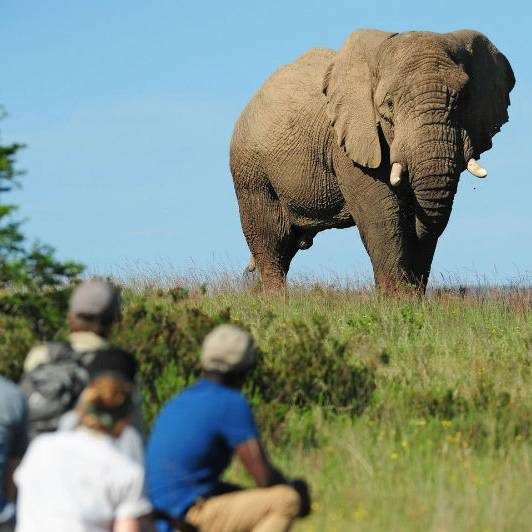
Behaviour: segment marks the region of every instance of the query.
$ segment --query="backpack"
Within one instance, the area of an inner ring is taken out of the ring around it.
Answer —
[[[28,399],[28,417],[30,437],[32,439],[40,433],[53,431],[57,430],[60,419],[64,413],[73,409],[79,396],[87,384],[89,377],[84,363],[88,355],[93,355],[93,352],[83,353],[76,352],[68,342],[48,342],[46,346],[48,353],[48,361],[37,366],[23,375],[20,385]]]

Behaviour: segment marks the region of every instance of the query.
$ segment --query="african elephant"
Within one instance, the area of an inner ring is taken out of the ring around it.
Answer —
[[[284,288],[290,263],[297,251],[311,247],[315,235],[324,229],[357,226],[372,263],[376,285],[392,290],[404,284],[413,284],[424,292],[438,239],[447,225],[461,172],[467,168],[474,176],[483,177],[488,173],[476,162],[481,153],[491,148],[491,139],[508,119],[509,94],[516,82],[508,59],[481,33],[467,29],[444,34],[425,32],[393,33],[364,29],[353,32],[338,52],[328,49],[313,49],[274,73],[257,92],[237,120],[231,143],[230,162],[243,231],[252,254],[249,270],[257,266],[265,289]]]

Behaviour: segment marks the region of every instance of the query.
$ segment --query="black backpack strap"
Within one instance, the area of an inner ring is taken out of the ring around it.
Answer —
[[[153,518],[157,520],[163,520],[169,523],[173,527],[174,531],[179,532],[199,532],[197,528],[193,525],[182,519],[172,516],[163,510],[158,509],[154,509],[152,513]]]
[[[48,352],[48,358],[50,361],[59,359],[64,358],[70,358],[74,356],[74,351],[72,347],[68,342],[60,341],[51,341],[46,343],[46,348]]]

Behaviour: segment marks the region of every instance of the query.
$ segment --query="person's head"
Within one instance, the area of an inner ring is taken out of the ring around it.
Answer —
[[[138,363],[132,354],[122,349],[111,346],[107,348],[97,350],[92,360],[88,363],[87,368],[90,381],[102,375],[111,373],[119,376],[127,382],[134,384],[138,367]]]
[[[233,325],[225,324],[214,328],[204,339],[200,361],[203,375],[231,387],[238,388],[242,387],[246,377],[255,364],[256,360],[256,352],[253,339],[249,333]]]
[[[118,289],[108,282],[100,279],[95,278],[82,283],[75,288],[70,299],[68,317],[69,327],[72,332],[78,332],[82,331],[93,332],[103,337],[108,337],[112,326],[120,317],[120,295]]]
[[[80,425],[96,431],[108,434],[114,437],[118,437],[122,431],[129,423],[132,409],[132,385],[116,374],[102,374],[91,381],[83,391],[77,403],[76,410],[80,418]]]

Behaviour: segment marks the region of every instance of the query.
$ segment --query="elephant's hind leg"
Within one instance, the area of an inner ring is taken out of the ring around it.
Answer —
[[[297,251],[297,241],[289,220],[275,192],[265,177],[248,184],[235,187],[239,204],[241,223],[245,237],[252,254],[252,261],[259,272],[264,290],[272,291],[284,289],[286,285],[286,276],[292,259]]]

